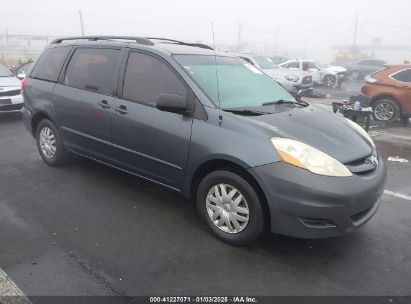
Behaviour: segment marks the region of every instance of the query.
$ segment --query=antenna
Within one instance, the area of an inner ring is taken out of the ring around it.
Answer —
[[[213,43],[214,53],[215,71],[216,77],[217,91],[217,95],[219,110],[219,124],[221,127],[222,121],[221,104],[220,99],[219,86],[218,71],[217,67],[216,50],[215,36],[214,29],[214,23],[212,20],[212,31]]]

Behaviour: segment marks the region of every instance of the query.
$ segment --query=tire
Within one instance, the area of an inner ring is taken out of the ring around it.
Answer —
[[[66,163],[70,156],[70,154],[67,150],[64,145],[63,139],[59,132],[55,126],[51,121],[47,119],[42,119],[39,123],[36,128],[35,136],[38,150],[42,158],[48,165],[53,166],[60,166]]]
[[[400,108],[398,104],[395,100],[389,98],[386,98],[378,100],[372,105],[373,111],[373,117],[375,120],[382,121],[396,121],[401,116],[401,112]]]
[[[222,241],[232,245],[247,245],[252,243],[263,233],[265,226],[265,221],[263,205],[255,189],[244,178],[237,174],[229,171],[215,171],[204,177],[197,190],[196,201],[197,208],[199,213],[213,234]],[[225,197],[221,187],[225,187],[227,195]],[[233,194],[234,188],[236,191],[231,200],[228,195]],[[219,201],[217,193],[222,195],[223,199]],[[221,202],[232,202],[227,205]],[[215,216],[214,220],[211,218]]]
[[[351,72],[350,75],[350,79],[353,80],[359,80],[361,77],[361,73],[357,70],[355,70]]]
[[[337,80],[336,76],[332,75],[326,75],[323,80],[324,86],[327,87],[334,87],[336,85],[337,81]]]

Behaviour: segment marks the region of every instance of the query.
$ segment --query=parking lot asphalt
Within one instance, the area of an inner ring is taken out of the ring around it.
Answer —
[[[375,217],[361,229],[349,235],[330,239],[306,240],[275,235],[268,233],[254,245],[247,247],[232,247],[213,238],[198,217],[193,203],[185,200],[170,190],[82,158],[76,158],[64,167],[56,168],[48,167],[40,158],[33,139],[24,128],[18,116],[0,116],[0,266],[26,295],[290,295],[411,295],[411,187],[411,127],[400,125],[376,129],[371,132],[383,157],[396,156],[410,160],[408,163],[388,162],[388,178],[386,188],[391,194],[384,194],[381,205]],[[392,195],[399,192],[403,197]]]

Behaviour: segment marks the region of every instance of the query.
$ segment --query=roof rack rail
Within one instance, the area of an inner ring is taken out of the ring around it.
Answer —
[[[211,50],[215,50],[213,48],[205,44],[199,43],[190,43],[176,40],[172,39],[155,37],[146,37],[146,39],[153,40],[157,40],[162,41],[166,43],[174,44],[183,45],[189,46],[202,48]]]
[[[100,40],[116,40],[114,39],[123,40],[129,40],[134,41],[139,44],[150,45],[154,45],[154,43],[148,39],[143,37],[123,36],[75,36],[71,37],[59,38],[54,40],[49,44],[58,44],[64,42],[62,41],[79,40],[97,41]]]

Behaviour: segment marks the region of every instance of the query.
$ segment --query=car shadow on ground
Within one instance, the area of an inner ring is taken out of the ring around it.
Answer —
[[[0,124],[4,124],[9,123],[16,121],[22,120],[22,114],[20,113],[1,113],[0,111]]]
[[[96,175],[96,179],[104,179],[107,185],[114,184],[120,185],[124,192],[130,191],[132,196],[138,197],[147,199],[139,200],[139,204],[152,204],[153,209],[158,211],[150,216],[158,216],[158,221],[165,216],[161,213],[167,210],[173,213],[173,218],[177,217],[176,225],[180,224],[189,229],[193,229],[204,238],[204,242],[210,242],[210,232],[197,213],[194,201],[188,200],[183,198],[176,192],[154,183],[143,179],[105,166],[79,156],[76,156],[69,164],[73,169],[86,172],[90,175],[91,172]],[[326,257],[335,258],[338,256],[338,252],[350,250],[355,250],[354,244],[360,242],[362,233],[357,232],[339,237],[320,239],[302,239],[278,235],[266,231],[261,238],[251,245],[240,247],[236,247],[225,244],[217,240],[211,241],[213,243],[217,242],[221,246],[231,247],[244,253],[257,252],[263,255],[268,255],[280,258],[287,255],[287,261],[297,260],[304,256],[319,259]],[[134,204],[134,203],[123,200],[118,200],[123,204]],[[202,240],[194,240],[198,243]],[[117,187],[117,191],[121,190]]]

